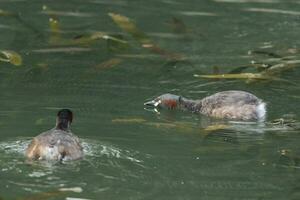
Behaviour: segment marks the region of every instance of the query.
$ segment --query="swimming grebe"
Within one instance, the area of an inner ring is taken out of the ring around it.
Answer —
[[[200,100],[192,100],[179,96],[171,94],[164,94],[158,97],[151,101],[144,103],[144,105],[149,106],[165,108],[172,109],[177,109],[188,110],[194,113],[200,113],[212,117],[223,119],[239,120],[252,121],[252,120],[263,121],[266,115],[266,108],[265,103],[254,95],[250,93],[243,91],[238,91],[233,90],[220,92],[204,98]]]
[[[56,122],[56,126],[52,129],[42,133],[34,138],[33,139],[26,150],[25,154],[27,158],[35,160],[51,160],[58,161],[73,160],[81,158],[83,155],[83,149],[80,143],[79,138],[72,133],[70,129],[71,124],[73,119],[73,113],[68,109],[63,109],[58,112]]]

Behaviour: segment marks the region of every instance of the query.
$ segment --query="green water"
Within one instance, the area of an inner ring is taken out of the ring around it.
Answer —
[[[297,127],[269,124],[237,124],[217,121],[189,113],[174,111],[163,111],[159,114],[144,109],[143,102],[163,93],[170,92],[196,99],[219,91],[235,89],[250,91],[267,102],[268,115],[267,122],[290,115],[298,122],[300,90],[299,69],[295,67],[280,74],[280,80],[266,81],[224,80],[196,78],[193,74],[212,74],[214,65],[219,67],[219,73],[227,73],[254,60],[260,62],[270,59],[267,55],[248,55],[248,51],[258,50],[276,53],[282,56],[293,56],[294,61],[299,59],[300,3],[296,0],[237,1],[154,0],[150,1],[96,0],[48,1],[0,0],[0,9],[19,14],[19,18],[0,15],[0,50],[14,50],[23,57],[23,66],[14,66],[8,63],[0,63],[0,199],[66,199],[70,198],[95,199],[208,199],[217,200],[300,199],[299,147],[300,133]],[[33,163],[26,162],[23,153],[31,138],[43,131],[54,127],[56,110],[65,107],[71,108],[76,116],[71,130],[82,139],[86,156],[83,160],[63,164]],[[119,28],[107,14],[110,12],[118,13],[128,17],[161,48],[171,52],[183,54],[188,59],[184,62],[171,62],[159,55],[144,48],[129,34]],[[99,31],[119,36],[130,43],[128,47],[112,49],[111,41],[100,40],[88,45],[49,45],[50,30],[49,25],[50,16],[59,20],[63,38],[71,39]],[[118,58],[120,63],[113,66],[103,67],[101,63]],[[226,125],[225,129],[210,131],[204,129],[216,125]],[[51,14],[42,10],[43,5],[56,12]],[[182,22],[174,25],[174,17]],[[67,192],[58,192],[62,189],[72,190]]]

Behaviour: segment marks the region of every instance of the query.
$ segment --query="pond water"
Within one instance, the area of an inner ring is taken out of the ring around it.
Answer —
[[[299,63],[300,1],[296,0],[172,0],[132,1],[120,0],[50,1],[0,0],[0,50],[15,51],[22,56],[23,62],[21,66],[15,66],[10,63],[0,62],[0,199],[163,199],[218,199],[222,200],[287,199],[300,199],[300,154],[299,107],[300,92]],[[163,93],[173,93],[192,98],[201,98],[219,91],[232,89],[252,92],[267,102],[268,116],[265,123],[241,123],[220,121],[185,112],[171,111],[152,112],[144,109],[143,102]],[[30,163],[25,159],[23,153],[31,138],[44,131],[54,127],[56,110],[66,107],[72,109],[75,115],[72,131],[82,139],[85,155],[83,160],[58,164],[42,162]],[[279,64],[287,61],[295,63],[284,67],[274,78],[265,80],[247,79],[206,79],[195,75],[238,73],[256,73],[261,70],[249,65],[254,62],[269,65]],[[140,31],[135,34],[113,20],[109,13],[113,13],[128,17]],[[100,33],[112,37],[80,43],[73,42]],[[174,55],[180,55],[185,59],[173,59]],[[143,44],[142,39],[147,39],[148,44]],[[52,27],[48,26],[51,18]]]

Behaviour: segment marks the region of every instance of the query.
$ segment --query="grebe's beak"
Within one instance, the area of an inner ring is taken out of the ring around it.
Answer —
[[[153,100],[151,101],[145,102],[144,105],[146,106],[157,107],[161,102],[161,100],[156,101],[158,100]]]

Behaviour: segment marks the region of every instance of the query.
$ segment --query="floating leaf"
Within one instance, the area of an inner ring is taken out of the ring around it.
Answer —
[[[18,66],[22,65],[22,57],[17,53],[13,51],[7,50],[2,50],[3,51],[0,51],[1,55],[2,53],[4,57],[1,57],[0,55],[0,61],[4,62],[8,62],[16,66]]]
[[[74,187],[70,188],[60,188],[59,191],[65,192],[69,192],[67,191],[71,192],[80,193],[84,190],[80,187]]]
[[[194,74],[194,77],[198,77],[212,79],[256,79],[267,80],[272,78],[268,76],[260,73],[241,73],[239,74],[228,74],[210,75],[202,75]]]

